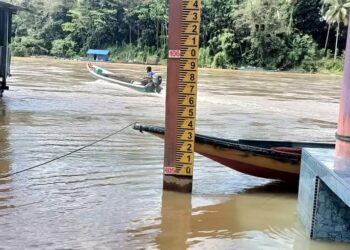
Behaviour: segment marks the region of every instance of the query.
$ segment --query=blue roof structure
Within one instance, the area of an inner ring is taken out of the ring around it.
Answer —
[[[101,50],[93,49],[89,49],[87,52],[88,55],[102,55],[107,56],[109,54],[109,50]]]

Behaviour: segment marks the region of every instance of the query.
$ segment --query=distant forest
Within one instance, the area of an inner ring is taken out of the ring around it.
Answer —
[[[200,63],[202,67],[228,68],[243,67],[254,67],[275,70],[289,70],[294,69],[308,71],[341,71],[343,66],[350,0],[202,0],[202,13]],[[110,49],[113,60],[143,63],[151,61],[158,62],[165,62],[167,54],[168,20],[168,0],[163,0],[8,0],[8,2],[22,6],[30,11],[18,13],[14,20],[14,29],[15,37],[12,44],[12,51],[15,56],[45,55],[68,58],[83,57],[89,48]]]

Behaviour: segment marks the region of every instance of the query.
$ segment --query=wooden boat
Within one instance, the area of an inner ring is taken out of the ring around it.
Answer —
[[[161,85],[161,81],[162,81],[160,76],[157,78],[156,83],[150,83],[145,86],[141,84],[141,82],[134,81],[124,76],[120,76],[98,66],[96,66],[88,62],[87,67],[88,70],[95,78],[100,79],[126,87],[142,92],[155,93],[160,93],[162,89]]]
[[[276,179],[291,182],[297,182],[299,178],[302,148],[335,148],[334,144],[315,143],[272,141],[246,140],[239,140],[235,141],[196,134],[195,139],[195,152],[213,160],[239,172],[253,176],[271,179]],[[145,126],[137,124],[133,128],[142,132],[147,132],[164,139],[164,128],[152,126]]]

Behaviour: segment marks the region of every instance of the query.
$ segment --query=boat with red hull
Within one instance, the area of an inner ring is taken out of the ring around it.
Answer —
[[[278,141],[244,140],[230,140],[202,135],[196,133],[195,142],[195,152],[237,171],[248,175],[270,179],[276,179],[291,182],[297,182],[299,178],[302,148],[335,148],[334,144],[300,142]],[[151,126],[147,126],[136,124],[133,129],[150,133],[164,139],[165,130],[163,127]]]

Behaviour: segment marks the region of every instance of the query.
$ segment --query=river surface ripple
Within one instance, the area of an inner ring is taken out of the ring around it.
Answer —
[[[297,197],[296,193],[266,180],[251,177],[238,173],[200,156],[196,156],[193,196],[162,191],[163,142],[157,138],[128,129],[122,133],[85,150],[45,166],[0,181],[0,249],[260,249],[283,249],[304,250],[349,249],[349,245],[309,241],[305,235],[296,214]],[[15,59],[12,70],[13,76],[10,80],[10,89],[0,101],[0,174],[15,172],[61,155],[109,134],[133,122],[155,125],[164,125],[165,92],[159,95],[140,93],[92,78],[82,62],[30,58],[26,59]],[[337,76],[245,71],[200,70],[197,133],[234,139],[259,139],[334,142],[341,78]],[[145,66],[138,65],[104,64],[110,70],[131,76],[143,75]],[[166,77],[165,67],[154,67]]]

